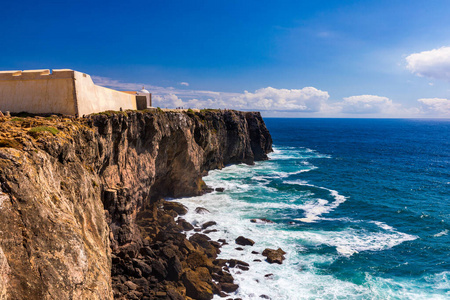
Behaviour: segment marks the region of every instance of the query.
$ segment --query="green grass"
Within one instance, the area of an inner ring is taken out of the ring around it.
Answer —
[[[218,109],[213,109],[207,108],[205,109],[201,109],[200,112],[216,112],[221,110]]]
[[[15,117],[10,120],[13,122],[20,122],[24,121],[24,118],[19,117]]]
[[[105,115],[109,117],[115,114],[120,114],[125,116],[128,117],[128,115],[126,111],[118,111],[109,110],[101,112],[97,113],[90,114],[92,115]]]
[[[49,132],[54,135],[58,134],[59,132],[59,130],[53,127],[45,126],[36,126],[38,127],[31,128],[28,132],[30,135],[35,136],[39,135],[39,133],[45,132]]]

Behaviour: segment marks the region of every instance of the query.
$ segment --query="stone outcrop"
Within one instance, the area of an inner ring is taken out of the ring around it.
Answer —
[[[282,264],[283,260],[285,259],[284,254],[286,254],[287,253],[280,248],[279,248],[276,250],[268,248],[266,248],[262,253],[262,255],[266,257],[267,262],[272,263]]]
[[[242,236],[238,236],[240,237],[236,238],[235,243],[239,245],[246,246],[252,246],[256,243],[253,240],[246,238]]]
[[[219,250],[200,234],[190,243],[181,232],[189,225],[179,226],[173,218],[186,211],[182,205],[159,202],[161,198],[198,195],[208,190],[201,177],[209,170],[235,163],[252,163],[256,160],[264,160],[271,149],[271,138],[259,113],[229,111],[167,112],[154,110],[146,111],[108,112],[79,119],[56,117],[5,117],[0,119],[0,271],[0,298],[23,299],[109,299],[123,295],[130,299],[150,298],[152,289],[162,299],[180,299],[197,286],[203,296],[219,290],[212,285],[203,268],[207,269],[210,276],[224,272],[208,262],[206,266],[183,266],[184,256],[199,252],[212,262]],[[175,248],[167,247],[174,238],[179,243]],[[197,285],[192,284],[192,278],[206,279]],[[172,257],[170,253],[182,250],[188,249]],[[204,282],[210,285],[202,290]]]

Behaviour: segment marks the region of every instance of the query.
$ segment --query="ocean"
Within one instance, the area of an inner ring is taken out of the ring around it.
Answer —
[[[236,258],[250,263],[250,270],[231,269],[236,282],[240,287],[232,298],[257,299],[264,295],[274,299],[450,299],[450,120],[374,119],[272,119],[264,119],[274,141],[274,150],[268,161],[258,162],[254,165],[235,165],[212,171],[204,179],[209,186],[226,188],[224,192],[216,192],[181,200],[189,209],[186,219],[194,224],[214,220],[218,225],[208,228],[218,230],[208,234],[214,240],[225,238],[229,244],[222,247],[219,258]],[[260,253],[266,248],[282,248],[287,254],[282,265],[266,263]],[[254,240],[256,244],[237,251],[234,240],[240,235]],[[196,214],[195,207],[203,207],[209,210],[210,214]],[[250,222],[256,218],[267,218],[275,223]]]

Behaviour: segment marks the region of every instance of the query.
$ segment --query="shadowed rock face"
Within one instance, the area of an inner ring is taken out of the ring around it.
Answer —
[[[111,299],[113,295],[111,283],[111,252],[120,253],[125,249],[142,249],[144,235],[148,240],[157,235],[156,229],[145,223],[146,214],[157,217],[153,204],[162,197],[174,197],[200,195],[206,188],[201,178],[206,171],[234,163],[252,163],[256,160],[264,160],[271,149],[271,138],[259,113],[228,111],[203,111],[199,113],[184,113],[148,111],[92,115],[84,119],[0,118],[0,299],[7,297],[14,299]],[[29,130],[38,126],[53,127],[60,131],[55,134],[45,130],[31,134]],[[175,277],[190,278],[199,272]]]

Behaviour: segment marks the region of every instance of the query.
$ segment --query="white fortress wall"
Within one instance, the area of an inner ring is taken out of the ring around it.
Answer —
[[[51,74],[49,69],[44,70],[14,71],[6,71],[0,72],[0,111],[9,111],[14,113],[25,112],[40,114],[41,113],[57,113],[71,115],[76,115],[74,80],[74,72],[71,70],[54,70]]]
[[[135,110],[137,109],[136,104],[136,98],[134,95],[128,94],[107,88],[95,85],[89,75],[80,72],[74,71],[75,82],[75,86],[78,114],[80,117],[88,114],[110,110],[118,111],[121,107],[124,110],[128,109]]]

